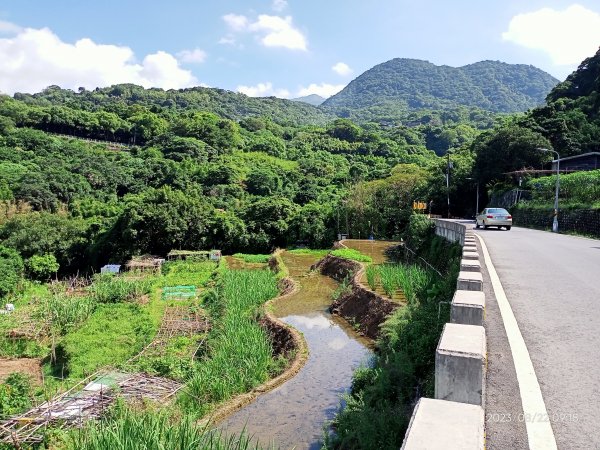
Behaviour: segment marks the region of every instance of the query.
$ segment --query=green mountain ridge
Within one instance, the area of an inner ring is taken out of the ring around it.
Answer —
[[[369,69],[354,80],[340,92],[325,101],[321,107],[341,116],[358,118],[396,109],[396,113],[427,109],[438,110],[450,109],[463,106],[500,113],[521,112],[542,104],[546,96],[559,81],[542,70],[530,65],[510,64],[497,61],[483,61],[461,67],[439,66],[424,60],[396,58]]]
[[[36,94],[15,93],[14,98],[38,106],[62,106],[89,111],[105,110],[117,113],[133,105],[150,109],[165,109],[173,114],[198,110],[209,111],[227,119],[240,120],[247,117],[258,116],[271,119],[280,124],[324,124],[336,118],[332,114],[306,103],[272,97],[250,97],[244,94],[217,88],[196,87],[176,90],[165,90],[158,88],[147,89],[133,84],[118,84],[113,86],[89,90],[81,89],[77,92],[55,86],[51,86]]]
[[[309,95],[291,99],[289,100],[296,102],[301,102],[313,105],[314,106],[318,106],[322,104],[326,99],[316,94],[311,94]]]

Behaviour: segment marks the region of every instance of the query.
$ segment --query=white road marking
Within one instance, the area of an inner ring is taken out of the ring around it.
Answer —
[[[508,339],[515,367],[521,398],[524,416],[516,420],[525,421],[528,438],[529,448],[533,450],[552,450],[557,449],[556,442],[539,384],[528,350],[507,297],[491,259],[486,245],[481,236],[475,234],[479,239],[495,296],[497,300]]]

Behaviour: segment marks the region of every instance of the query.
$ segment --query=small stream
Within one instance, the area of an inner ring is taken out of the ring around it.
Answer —
[[[239,432],[243,429],[264,447],[273,444],[280,449],[320,449],[324,424],[334,417],[339,408],[342,395],[350,389],[353,371],[362,364],[367,364],[372,354],[372,341],[358,336],[345,321],[330,314],[327,310],[332,301],[332,295],[338,285],[334,280],[315,272],[310,273],[310,267],[318,258],[284,252],[282,256],[290,272],[290,276],[301,285],[298,292],[275,305],[275,315],[302,332],[307,342],[310,354],[307,363],[296,376],[277,388],[257,398],[254,402],[232,415],[220,424],[225,432]]]

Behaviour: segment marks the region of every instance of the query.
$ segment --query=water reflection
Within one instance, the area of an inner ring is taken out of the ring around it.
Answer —
[[[308,344],[310,355],[306,364],[296,376],[279,387],[257,398],[254,402],[231,416],[220,425],[225,431],[238,432],[245,428],[261,445],[268,445],[273,442],[282,449],[313,449],[322,448],[320,443],[324,424],[333,418],[340,405],[341,397],[350,388],[353,371],[362,364],[368,364],[372,354],[369,341],[357,335],[351,327],[340,318],[331,316],[327,310],[337,283],[328,277],[309,272],[309,268],[318,259],[311,256],[293,255],[286,252],[283,257],[292,277],[300,283],[300,291],[275,306],[275,312],[284,321],[302,332]]]

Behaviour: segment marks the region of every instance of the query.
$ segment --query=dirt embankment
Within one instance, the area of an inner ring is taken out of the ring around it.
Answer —
[[[381,325],[385,320],[399,305],[375,293],[363,285],[360,280],[365,269],[363,264],[334,256],[328,255],[314,265],[312,269],[319,270],[323,274],[342,282],[347,279],[350,283],[349,290],[341,295],[330,307],[331,313],[341,316],[350,323],[358,327],[359,331],[369,338],[374,339],[378,337]]]
[[[252,402],[261,394],[268,392],[284,383],[296,375],[308,360],[308,347],[304,338],[297,330],[282,321],[272,314],[273,304],[297,292],[299,287],[292,278],[285,276],[278,283],[280,295],[266,302],[263,309],[264,315],[259,324],[267,331],[273,348],[274,356],[284,355],[289,361],[285,370],[276,377],[269,380],[249,392],[236,396],[219,407],[209,418],[202,420],[201,424],[216,424],[222,421],[230,415]],[[269,261],[269,268],[277,273],[281,273],[279,249]]]
[[[0,382],[2,382],[12,373],[18,372],[29,376],[35,384],[42,384],[43,380],[41,369],[41,360],[32,358],[20,358],[10,359],[0,358]]]

